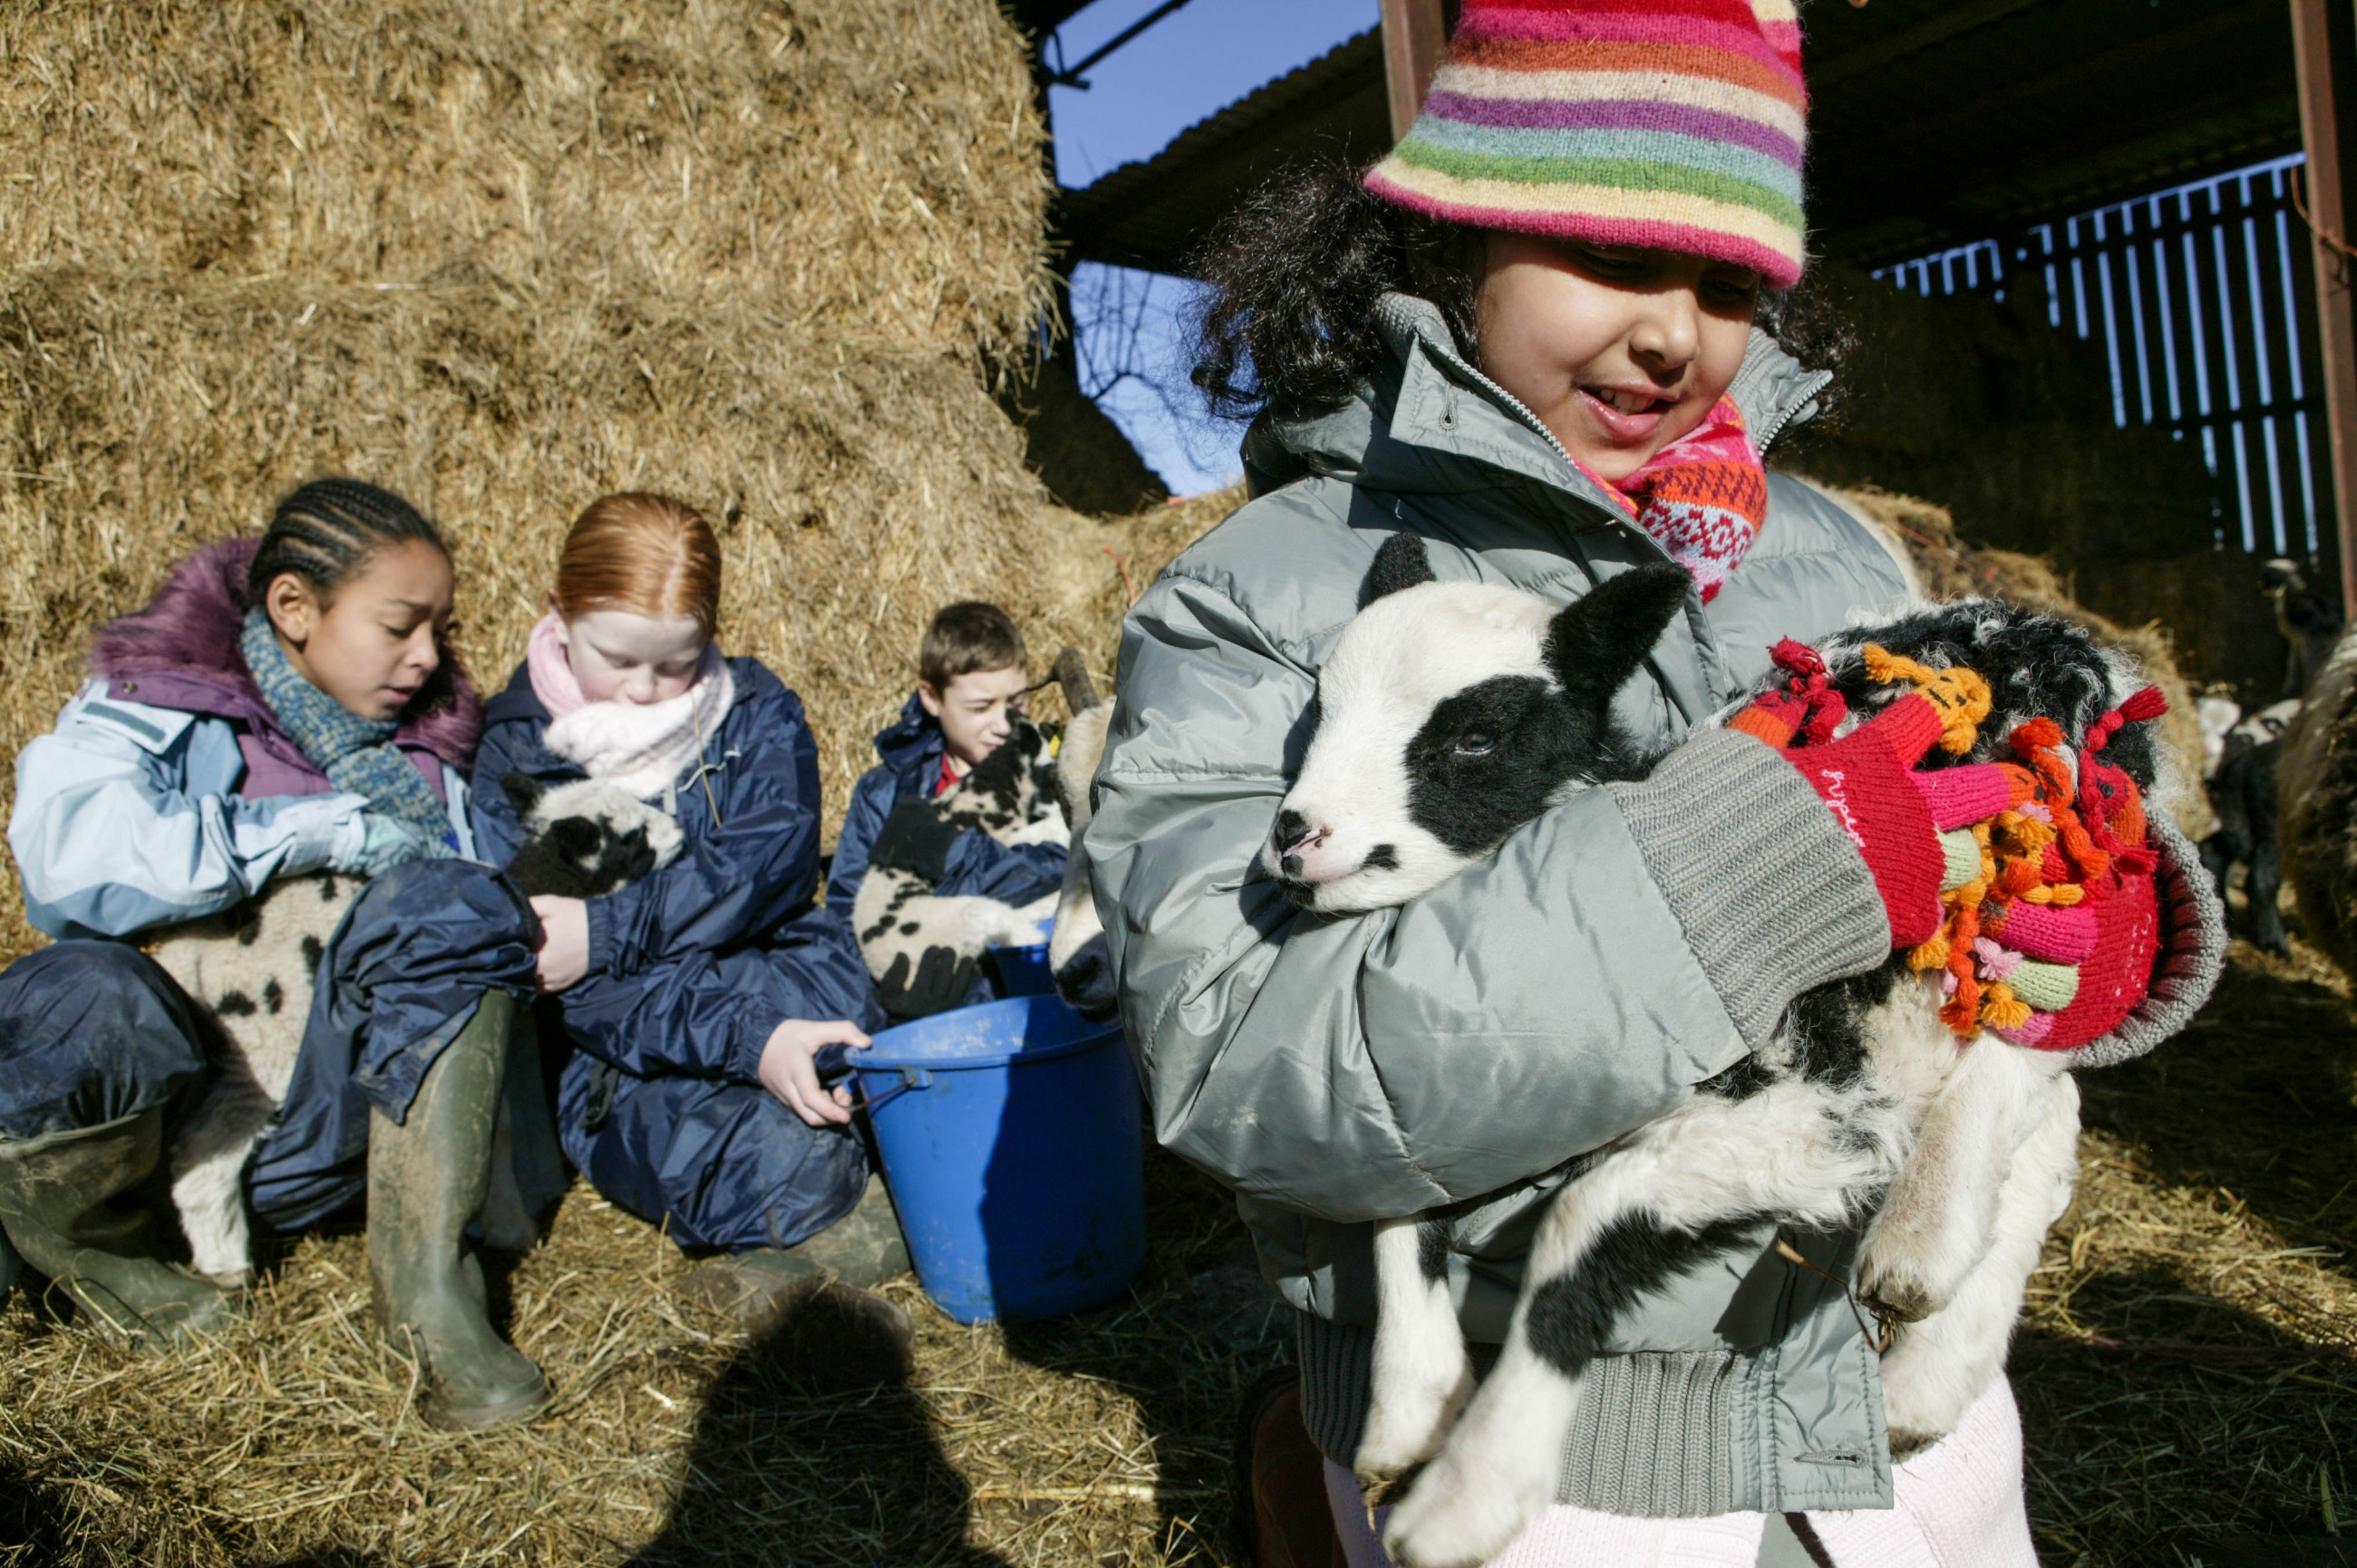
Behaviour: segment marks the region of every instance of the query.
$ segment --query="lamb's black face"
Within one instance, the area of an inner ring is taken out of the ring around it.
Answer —
[[[1006,740],[974,768],[943,806],[944,814],[951,820],[998,832],[1030,822],[1041,795],[1042,760],[1046,746],[1039,728],[1027,721],[1017,721]]]
[[[1534,675],[1503,675],[1480,682],[1439,702],[1406,747],[1409,817],[1453,853],[1470,857],[1491,853],[1516,826],[1539,815],[1598,747],[1591,717]]]
[[[1443,881],[1543,812],[1576,783],[1632,776],[1632,747],[1609,716],[1613,696],[1643,661],[1692,591],[1685,573],[1669,564],[1637,568],[1604,582],[1584,597],[1561,608],[1529,592],[1491,584],[1433,581],[1418,539],[1403,533],[1379,551],[1366,607],[1345,629],[1318,674],[1318,726],[1296,782],[1282,804],[1262,862],[1300,903],[1334,913],[1394,905]]]
[[[635,827],[619,837],[608,840],[594,865],[589,867],[594,890],[590,897],[603,896],[644,876],[655,868],[657,856],[645,831]]]
[[[516,864],[535,865],[526,883],[538,891],[562,890],[566,897],[595,897],[608,894],[668,864],[682,846],[683,834],[675,819],[605,784],[582,779],[546,788],[516,772],[501,779],[510,799],[526,803],[522,822],[526,841]]]

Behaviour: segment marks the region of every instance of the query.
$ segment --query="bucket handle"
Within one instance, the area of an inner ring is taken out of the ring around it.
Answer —
[[[855,1105],[855,1109],[865,1110],[872,1115],[877,1109],[911,1090],[920,1090],[931,1087],[934,1076],[931,1071],[919,1069],[899,1068],[900,1082],[887,1090],[883,1093],[870,1097],[862,1095]]]

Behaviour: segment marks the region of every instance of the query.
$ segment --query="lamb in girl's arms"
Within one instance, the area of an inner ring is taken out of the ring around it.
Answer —
[[[2206,998],[2215,964],[2158,950],[2156,898],[2197,907],[2209,894],[2180,839],[2157,878],[2154,845],[2176,835],[2141,803],[2156,782],[2157,753],[2141,721],[2159,711],[2129,661],[2068,623],[1982,601],[1928,607],[1830,639],[1824,652],[1781,645],[1790,678],[1728,723],[1782,751],[1816,788],[1889,891],[1899,951],[1878,970],[1800,995],[1766,1047],[1699,1085],[1670,1113],[1578,1158],[1535,1234],[1503,1356],[1476,1391],[1446,1273],[1450,1220],[1403,1215],[1375,1225],[1379,1307],[1370,1414],[1354,1466],[1371,1482],[1431,1461],[1390,1520],[1386,1546],[1408,1568],[1484,1562],[1548,1502],[1587,1369],[1638,1299],[1717,1256],[1757,1255],[1775,1233],[1794,1266],[1820,1266],[1782,1237],[1841,1231],[1869,1217],[1858,1288],[1902,1329],[1881,1369],[1894,1446],[1935,1440],[1995,1379],[2046,1229],[2067,1204],[2075,1175],[2076,1090],[2065,1070],[2148,1050]],[[1686,573],[1668,564],[1627,571],[1563,609],[1523,589],[1435,579],[1421,539],[1403,531],[1376,554],[1366,608],[1348,626],[1318,676],[1318,727],[1262,855],[1264,869],[1311,910],[1347,914],[1405,903],[1497,850],[1515,829],[1585,786],[1646,778],[1661,760],[1632,746],[1609,703],[1686,601]],[[1893,852],[1894,823],[1920,822],[1921,841]],[[2179,931],[2216,924],[2180,910]]]
[[[852,918],[863,956],[887,1013],[899,1020],[956,1004],[974,977],[981,954],[990,946],[1027,946],[1041,941],[1040,922],[1054,913],[1059,895],[1053,891],[1021,908],[979,895],[936,895],[931,878],[909,864],[942,857],[896,853],[879,837],[877,854],[857,888]],[[950,788],[926,800],[902,803],[887,829],[891,833],[930,832],[947,842],[962,832],[978,830],[1007,846],[1069,843],[1071,832],[1058,801],[1053,764],[1043,732],[1028,720],[1017,719],[1007,737]]]
[[[217,1035],[219,1070],[175,1133],[169,1153],[173,1196],[197,1271],[221,1282],[242,1282],[251,1271],[251,1240],[242,1185],[244,1166],[285,1101],[308,1018],[318,965],[362,878],[328,874],[280,878],[232,910],[160,930],[151,954],[190,997]],[[680,851],[682,830],[671,817],[609,785],[584,780],[548,788],[511,771],[500,782],[522,816],[525,839],[507,875],[524,896],[599,897],[667,865]],[[487,1239],[505,1251],[529,1248],[533,1230],[509,1161],[496,1158],[485,1213]]]

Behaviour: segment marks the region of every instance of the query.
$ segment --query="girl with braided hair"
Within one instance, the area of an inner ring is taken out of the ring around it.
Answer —
[[[135,943],[159,929],[241,908],[283,877],[341,873],[365,879],[332,940],[313,954],[315,994],[281,1113],[243,1175],[246,1201],[274,1230],[298,1230],[367,1198],[370,1265],[380,1326],[423,1363],[425,1413],[453,1427],[480,1427],[524,1418],[547,1400],[540,1370],[491,1328],[464,1238],[490,1187],[497,1112],[505,1097],[525,1189],[551,1197],[559,1173],[520,1002],[534,994],[538,923],[513,887],[475,859],[467,777],[482,728],[481,704],[446,646],[454,595],[451,556],[432,521],[395,494],[352,479],[307,483],[280,502],[263,537],[209,544],[182,563],[145,607],[102,629],[91,655],[91,678],[20,757],[10,832],[31,923],[57,940],[0,972],[0,1234],[50,1283],[56,1302],[137,1343],[173,1344],[237,1319],[237,1291],[166,1260],[145,1197],[172,1131],[213,1075],[205,1019],[175,981]]]

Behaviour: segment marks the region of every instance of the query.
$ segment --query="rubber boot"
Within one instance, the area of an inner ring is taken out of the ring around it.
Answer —
[[[789,1253],[817,1263],[848,1284],[867,1289],[911,1271],[911,1262],[901,1229],[881,1176],[870,1176],[860,1201],[850,1214],[825,1230],[787,1250]]]
[[[164,1109],[159,1107],[98,1126],[0,1143],[0,1229],[26,1265],[47,1275],[82,1316],[110,1334],[156,1348],[179,1344],[239,1321],[242,1315],[235,1295],[156,1255],[154,1216],[134,1194],[156,1172],[163,1154]]]
[[[524,1420],[548,1402],[547,1384],[534,1363],[496,1335],[487,1315],[479,1266],[465,1250],[464,1234],[488,1194],[494,1134],[516,1003],[503,992],[490,991],[427,1072],[403,1123],[373,1111],[371,1128],[367,1239],[375,1321],[395,1347],[417,1357],[425,1372],[421,1415],[436,1426],[471,1431]]]

